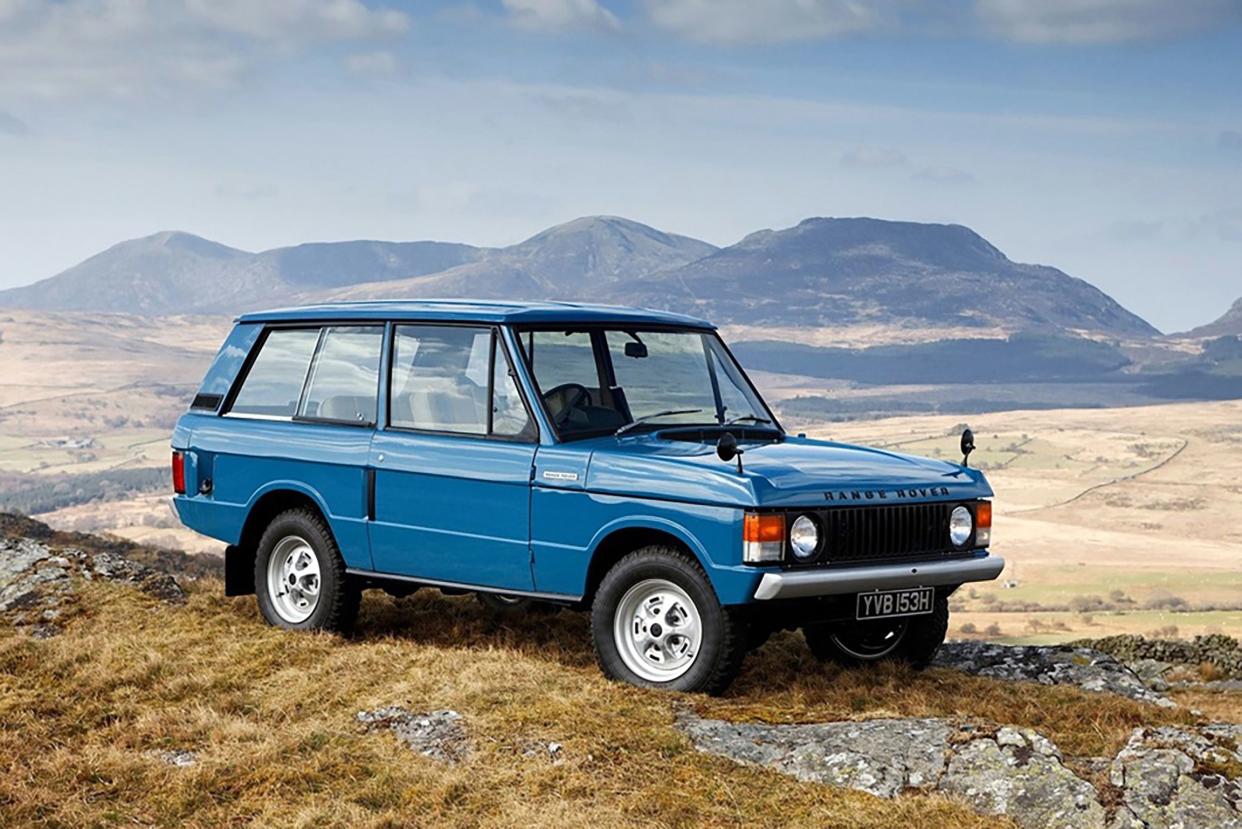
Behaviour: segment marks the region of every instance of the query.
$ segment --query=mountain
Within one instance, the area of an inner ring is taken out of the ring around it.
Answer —
[[[889,323],[913,321],[921,325],[998,326],[1007,329],[1082,330],[1118,336],[1152,336],[1158,331],[1090,284],[1051,267],[1015,263],[973,231],[962,226],[885,221],[866,218],[810,218],[786,230],[763,230],[694,263],[652,275],[626,288],[630,303],[686,310],[714,319],[765,325],[829,326],[856,323]]]
[[[143,238],[122,242],[53,277],[34,284],[0,292],[0,305],[45,310],[83,310],[159,314],[218,307],[278,296],[283,285],[271,270],[259,266],[252,254],[182,232],[162,232]]]
[[[359,282],[401,278],[441,271],[481,257],[486,251],[466,245],[431,242],[400,243],[365,241],[308,244],[251,254],[184,232],[162,232],[143,238],[122,242],[57,275],[28,286],[0,291],[0,306],[48,310],[82,310],[152,314],[210,312],[230,314],[267,305],[287,303],[299,293]]]
[[[1242,298],[1239,298],[1225,314],[1212,323],[1199,327],[1178,336],[1199,337],[1242,336]]]
[[[333,243],[310,243],[260,253],[257,258],[275,269],[285,281],[298,288],[337,288],[358,283],[394,280],[440,272],[481,258],[488,252],[484,249],[462,244],[423,241],[399,243],[376,241],[349,241]]]
[[[32,285],[0,292],[0,307],[166,313],[232,313],[264,306],[334,300],[463,296],[479,298],[585,300],[687,311],[719,322],[763,326],[837,326],[857,323],[1101,334],[1113,337],[1151,336],[1159,332],[1097,289],[1054,268],[1015,263],[968,227],[856,218],[812,218],[788,229],[759,231],[724,249],[619,217],[593,215],[557,225],[508,248],[483,248],[438,242],[355,241],[306,244],[252,254],[184,233],[162,233],[117,245],[60,274]]]
[[[613,293],[624,293],[624,286],[646,274],[695,261],[719,250],[713,245],[687,237],[663,232],[643,224],[615,216],[591,216],[554,226],[518,244],[495,252],[474,262],[428,277],[357,286],[316,298],[337,299],[376,299],[400,297],[465,296],[478,298],[593,299]]]

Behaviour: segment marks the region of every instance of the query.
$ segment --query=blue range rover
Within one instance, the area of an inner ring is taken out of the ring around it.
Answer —
[[[926,665],[946,634],[949,595],[965,582],[996,579],[1004,561],[989,554],[992,491],[980,471],[961,465],[791,435],[785,432],[709,322],[669,313],[560,303],[412,301],[327,305],[240,316],[173,436],[174,504],[186,526],[226,542],[226,590],[229,595],[255,594],[264,619],[282,628],[344,630],[354,621],[363,588],[379,587],[400,596],[425,586],[476,593],[494,612],[517,613],[535,601],[589,610],[595,650],[607,676],[645,686],[717,693],[729,684],[747,651],[781,628],[801,628],[816,657],[850,663],[895,659]]]

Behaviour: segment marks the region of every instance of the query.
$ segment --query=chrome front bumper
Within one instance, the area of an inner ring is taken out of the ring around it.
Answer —
[[[956,585],[960,583],[993,580],[999,576],[1004,566],[1004,559],[994,556],[979,558],[910,564],[777,572],[767,573],[763,576],[754,594],[755,600],[766,600],[848,594],[878,590],[926,586]]]

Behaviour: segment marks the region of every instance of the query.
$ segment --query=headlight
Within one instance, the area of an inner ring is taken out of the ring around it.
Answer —
[[[964,506],[958,506],[951,513],[949,525],[949,534],[952,544],[957,547],[963,546],[970,538],[973,528],[973,518],[969,509]]]
[[[819,531],[815,522],[806,515],[801,515],[791,525],[789,537],[790,543],[794,557],[800,561],[807,561],[815,555],[819,546]]]

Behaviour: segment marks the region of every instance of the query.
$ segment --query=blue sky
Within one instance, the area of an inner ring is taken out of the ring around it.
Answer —
[[[0,0],[0,285],[22,284],[50,275],[122,239],[178,228],[250,250],[325,238],[433,238],[503,245],[580,215],[611,212],[725,245],[758,228],[787,226],[813,214],[964,223],[1017,260],[1054,265],[1096,284],[1166,331],[1212,320],[1242,293],[1242,0],[877,0],[475,0],[471,2],[363,2],[348,0]]]

